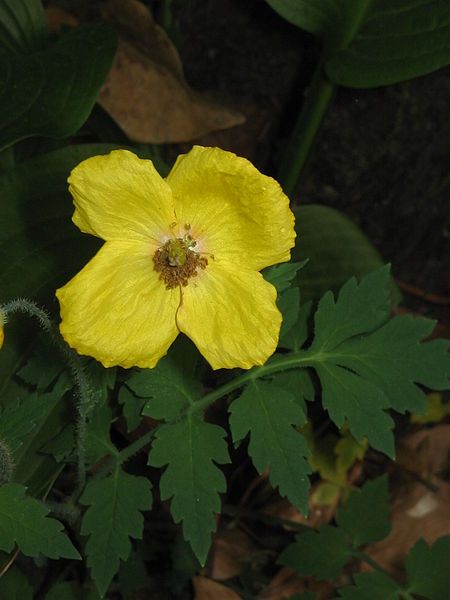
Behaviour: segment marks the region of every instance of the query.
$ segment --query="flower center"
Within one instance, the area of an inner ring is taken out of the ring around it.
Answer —
[[[154,269],[160,274],[159,277],[165,284],[167,289],[171,289],[181,286],[187,286],[189,279],[197,274],[197,269],[205,269],[208,263],[207,259],[191,249],[197,245],[190,235],[186,235],[182,238],[177,238],[166,241],[163,246],[157,249],[153,257]]]

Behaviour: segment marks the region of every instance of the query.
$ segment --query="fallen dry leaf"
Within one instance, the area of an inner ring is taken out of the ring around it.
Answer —
[[[246,533],[239,529],[235,528],[221,529],[213,538],[213,544],[208,562],[208,573],[213,580],[225,580],[230,579],[240,574],[257,551],[257,547]]]
[[[239,595],[231,589],[211,579],[199,576],[196,576],[192,579],[195,593],[194,600],[242,600],[240,595]]]
[[[301,577],[289,569],[282,568],[276,575],[269,584],[258,596],[258,600],[280,600],[284,598],[288,598],[294,594],[303,593],[309,591],[314,592],[316,600],[328,600],[333,598],[334,586],[329,582],[318,582],[311,578]]]
[[[438,476],[446,473],[450,465],[450,424],[439,424],[431,428],[424,428],[417,431],[402,438],[399,444],[397,462],[412,471],[424,478],[432,480],[434,476]]]
[[[430,545],[438,538],[450,533],[450,484],[441,481],[437,492],[432,492],[419,482],[401,486],[392,502],[391,515],[392,529],[387,538],[367,548],[366,552],[384,568],[395,577],[401,577],[403,571],[404,559],[407,553],[421,537]],[[368,570],[364,564],[362,570]]]
[[[149,11],[137,0],[109,0],[102,13],[104,19],[120,33],[119,46],[112,69],[100,93],[99,103],[119,125],[130,139],[138,142],[167,143],[190,141],[213,131],[229,128],[244,122],[245,118],[239,113],[210,100],[205,94],[193,91],[186,83],[178,53],[163,29],[155,23]]]

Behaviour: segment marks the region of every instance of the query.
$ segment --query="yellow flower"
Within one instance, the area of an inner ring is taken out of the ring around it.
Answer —
[[[276,306],[276,289],[257,272],[272,264],[288,261],[295,237],[294,220],[287,198],[276,181],[262,174],[247,160],[217,148],[205,148],[196,146],[188,154],[180,156],[166,179],[161,178],[150,161],[140,159],[129,151],[119,150],[85,160],[72,171],[69,180],[75,206],[73,221],[83,231],[104,239],[105,243],[95,257],[68,283],[56,292],[61,308],[61,333],[68,343],[80,353],[93,356],[105,366],[154,367],[181,331],[191,339],[213,368],[248,368],[265,362],[276,349],[282,317]]]
[[[0,349],[2,348],[4,341],[4,325],[6,321],[6,318],[4,313],[0,308]]]

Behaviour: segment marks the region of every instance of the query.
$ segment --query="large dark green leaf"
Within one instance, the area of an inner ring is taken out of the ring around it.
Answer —
[[[0,109],[2,116],[0,124],[0,150],[19,140],[32,136],[67,137],[79,129],[88,116],[94,104],[101,86],[110,68],[115,49],[115,35],[103,25],[81,27],[67,34],[48,49],[29,55],[0,55],[0,73],[4,82],[0,99]]]
[[[0,50],[4,50],[10,52],[20,52],[36,50],[44,46],[47,39],[47,30],[44,11],[41,0],[0,0]]]
[[[374,0],[366,19],[348,47],[339,52],[325,64],[326,72],[333,82],[345,86],[359,88],[369,88],[387,85],[424,75],[450,64],[450,2],[446,0]]]
[[[342,285],[352,276],[360,277],[380,267],[384,264],[381,256],[361,230],[347,217],[338,211],[329,207],[310,204],[295,209],[297,237],[296,244],[293,254],[294,260],[303,260],[309,257],[309,261],[298,274],[298,278],[302,301],[318,298],[328,290],[336,291]]]

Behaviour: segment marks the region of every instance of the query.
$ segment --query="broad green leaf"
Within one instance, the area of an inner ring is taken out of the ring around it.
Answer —
[[[17,376],[26,383],[36,388],[38,392],[45,391],[56,379],[59,376],[66,366],[60,352],[52,345],[42,343],[38,343],[36,348],[33,354],[21,369],[17,372]]]
[[[340,0],[266,0],[271,7],[285,19],[294,25],[311,33],[324,37],[330,31],[337,28],[342,18],[340,7]]]
[[[278,294],[287,290],[295,279],[298,272],[307,264],[308,260],[307,259],[300,262],[290,262],[278,264],[267,268],[262,271],[263,277],[277,289]]]
[[[53,296],[55,289],[68,281],[88,260],[100,246],[100,242],[91,236],[83,235],[71,222],[73,206],[68,190],[67,178],[72,168],[88,157],[114,150],[114,145],[87,145],[83,146],[72,146],[35,158],[20,165],[0,177],[0,221],[9,225],[0,229],[0,277],[1,303],[19,297],[28,297],[56,311],[56,303]],[[10,318],[6,328],[0,363],[0,397],[3,407],[22,396],[23,390],[14,376],[28,355],[38,330],[36,325],[28,318],[18,315]],[[68,404],[60,402],[55,408],[45,426],[27,437],[28,454],[25,458],[21,471],[31,493],[43,493],[57,472],[58,467],[50,456],[39,453],[40,447],[47,442],[49,435],[62,429],[71,418]],[[35,480],[32,484],[27,480],[31,477]]]
[[[431,333],[434,323],[430,320],[406,316],[388,320],[389,311],[388,290],[388,270],[384,268],[364,277],[358,285],[353,278],[343,286],[336,301],[330,291],[321,299],[315,317],[315,338],[309,349],[302,355],[302,362],[315,368],[322,386],[322,403],[339,428],[346,422],[352,434],[359,443],[366,436],[372,446],[393,457],[394,445],[391,430],[393,423],[385,409],[392,408],[401,413],[407,410],[418,411],[424,408],[425,396],[416,384],[425,385],[434,389],[445,389],[448,385],[449,366],[448,341],[436,340],[424,344],[420,342]]]
[[[401,600],[403,597],[399,595],[401,591],[399,584],[383,572],[377,571],[369,573],[362,573],[354,575],[354,579],[355,585],[342,588],[339,591],[339,598],[346,600]]]
[[[350,535],[353,547],[357,548],[362,545],[375,542],[380,540],[387,536],[390,530],[388,487],[387,477],[384,476],[368,482],[359,490],[352,492],[345,505],[339,509],[337,516],[337,524]]]
[[[230,425],[235,445],[239,442],[250,432],[249,453],[255,466],[260,474],[269,469],[269,478],[273,486],[278,486],[281,495],[286,496],[293,505],[306,515],[308,509],[309,465],[305,459],[310,453],[305,439],[292,425],[301,426],[306,422],[306,415],[296,401],[294,394],[273,383],[255,381],[245,387],[243,392],[230,406]]]
[[[7,483],[0,487],[0,549],[10,553],[16,545],[24,555],[35,557],[41,554],[52,559],[62,558],[80,559],[79,554],[63,531],[63,525],[54,519],[47,517],[48,511],[44,505],[32,498],[26,496],[26,487],[16,483]]]
[[[0,577],[0,598],[4,598],[6,600],[33,600],[33,590],[27,578],[18,568],[13,565]]]
[[[29,442],[29,434],[38,428],[41,428],[44,424],[51,411],[62,398],[67,389],[63,389],[58,388],[52,392],[41,394],[34,392],[27,393],[24,391],[22,396],[15,401],[9,403],[1,413],[0,420],[0,438],[7,443],[17,462],[23,454],[28,444],[19,452],[24,442]]]
[[[47,31],[45,15],[41,0],[0,0],[0,51],[5,51],[13,53],[18,53],[38,49],[43,47],[47,40]]]
[[[139,477],[127,474],[118,467],[114,472],[104,479],[92,480],[88,483],[84,492],[80,499],[81,504],[89,506],[82,520],[81,533],[89,537],[85,547],[85,551],[88,566],[91,570],[91,575],[99,592],[103,597],[112,579],[119,569],[120,560],[127,560],[131,551],[130,537],[137,539],[142,538],[144,522],[141,512],[151,508],[152,501],[149,481],[143,477]]]
[[[307,413],[306,401],[312,402],[315,398],[315,390],[309,373],[307,369],[297,369],[295,370],[288,370],[277,373],[273,376],[271,381],[276,388],[281,388],[293,396],[293,398],[305,416]]]
[[[300,289],[302,301],[320,298],[327,290],[336,291],[352,276],[360,277],[383,266],[383,261],[379,253],[357,225],[342,213],[330,207],[311,204],[295,208],[297,237],[293,255],[294,260],[310,259],[297,278]]]
[[[182,520],[184,537],[189,541],[194,552],[202,565],[205,563],[211,542],[211,533],[216,527],[214,513],[220,512],[220,500],[219,493],[225,492],[226,486],[224,475],[214,462],[221,464],[229,462],[227,447],[224,438],[226,433],[221,427],[207,423],[189,414],[180,421],[159,427],[149,457],[149,465],[156,467],[167,467],[161,477],[160,490],[162,501],[171,499],[171,512],[176,524]]]
[[[7,37],[0,45],[10,45],[9,51],[0,52],[0,72],[2,76],[3,85],[0,95],[0,150],[17,141],[32,136],[66,137],[77,131],[87,118],[94,104],[102,84],[111,66],[116,47],[116,39],[113,31],[102,25],[85,25],[66,34],[55,43],[43,49],[41,44],[30,52],[28,40],[24,39],[24,47],[13,51]],[[6,8],[5,2],[10,4],[10,0],[0,0],[0,10]]]
[[[450,64],[450,3],[446,0],[376,0],[371,3],[371,7],[364,21],[349,46],[336,54],[325,63],[326,73],[335,84],[358,88],[369,88],[388,85],[427,74]]]
[[[338,576],[349,559],[351,555],[346,539],[345,532],[335,527],[325,525],[318,531],[311,530],[297,536],[296,541],[288,546],[279,557],[279,563],[295,571],[302,576],[313,576],[320,580],[333,579]]]
[[[408,554],[405,561],[408,578],[407,590],[411,594],[422,596],[430,600],[447,600],[450,588],[450,572],[449,568],[450,546],[450,536],[448,535],[438,539],[432,546],[428,546],[423,540],[419,540]]]

